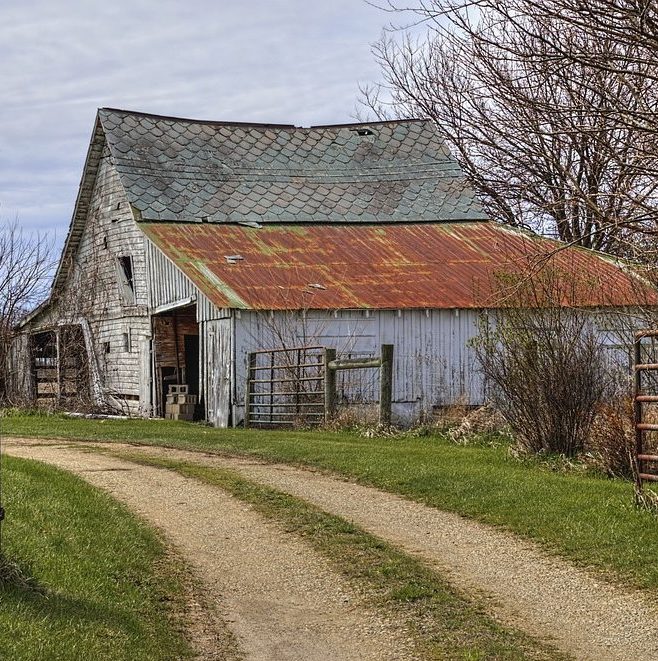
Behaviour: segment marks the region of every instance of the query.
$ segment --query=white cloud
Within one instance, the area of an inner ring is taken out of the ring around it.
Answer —
[[[221,120],[286,122],[304,125],[351,121],[360,82],[376,80],[378,72],[370,52],[370,43],[377,39],[388,17],[361,0],[116,0],[111,3],[85,0],[5,0],[0,7],[0,86],[3,102],[0,106],[0,215],[19,216],[28,229],[50,227],[56,230],[60,244],[67,229],[97,106],[121,107],[149,112]]]

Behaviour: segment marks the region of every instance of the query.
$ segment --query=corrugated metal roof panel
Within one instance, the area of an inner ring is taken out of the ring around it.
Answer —
[[[140,223],[144,232],[198,287],[218,307],[261,309],[436,308],[478,308],[518,304],[518,293],[512,285],[523,281],[532,270],[550,265],[564,278],[564,304],[584,306],[619,306],[643,303],[658,304],[656,293],[645,282],[597,252],[574,248],[492,223],[333,225],[271,225],[258,229],[235,225],[160,223]],[[501,301],[500,287],[505,286],[510,298]]]

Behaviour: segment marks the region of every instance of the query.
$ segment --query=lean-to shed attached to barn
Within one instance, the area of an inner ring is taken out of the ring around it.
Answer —
[[[657,300],[643,282],[609,258],[578,248],[556,250],[556,243],[488,221],[430,122],[419,120],[305,128],[189,120],[102,108],[98,113],[69,232],[49,301],[26,320],[15,350],[23,394],[36,400],[70,402],[86,397],[97,405],[145,415],[163,415],[169,385],[186,384],[198,401],[196,415],[220,426],[241,424],[244,414],[246,362],[249,351],[297,345],[329,346],[345,357],[376,355],[381,344],[394,344],[393,415],[407,419],[453,401],[479,404],[485,396],[469,342],[476,333],[478,314],[496,301],[496,281],[520,275],[544,257],[574,278],[577,305],[595,308],[628,306]],[[375,392],[370,382],[342,383],[339,399],[368,402]]]

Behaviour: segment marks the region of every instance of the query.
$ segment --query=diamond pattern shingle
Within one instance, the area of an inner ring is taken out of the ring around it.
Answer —
[[[431,222],[486,218],[459,170],[429,121],[402,121],[368,125],[304,128],[288,126],[261,126],[235,125],[145,115],[121,110],[101,109],[98,114],[114,161],[130,201],[144,220],[167,220],[225,222],[256,220],[260,222]]]

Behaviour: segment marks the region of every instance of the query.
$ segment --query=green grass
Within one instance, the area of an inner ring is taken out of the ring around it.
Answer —
[[[542,466],[509,459],[505,447],[458,446],[441,437],[362,438],[352,434],[323,432],[270,432],[251,430],[219,430],[181,422],[137,420],[125,421],[102,421],[71,419],[59,416],[36,416],[16,415],[1,419],[6,434],[124,441],[214,452],[253,455],[272,461],[311,465],[348,476],[360,482],[402,494],[418,501],[508,529],[538,542],[550,551],[566,556],[579,565],[591,567],[630,585],[651,590],[658,590],[658,521],[652,514],[635,508],[630,483],[591,476],[553,472]]]
[[[566,659],[554,649],[539,643],[521,633],[510,630],[493,621],[481,608],[454,590],[450,585],[420,563],[341,518],[328,514],[300,499],[243,478],[233,471],[162,458],[146,457],[142,453],[110,452],[122,459],[173,470],[183,475],[223,489],[241,500],[250,504],[261,514],[282,524],[287,530],[303,537],[379,608],[385,609],[402,625],[406,623],[425,659],[459,659],[473,661],[483,659]]]
[[[5,457],[3,461],[3,486],[7,517],[2,530],[4,560],[0,560],[0,658],[15,661],[62,661],[95,660],[155,661],[187,658],[192,655],[182,633],[184,570],[180,562],[169,555],[156,534],[112,499],[74,476],[40,463]]]

